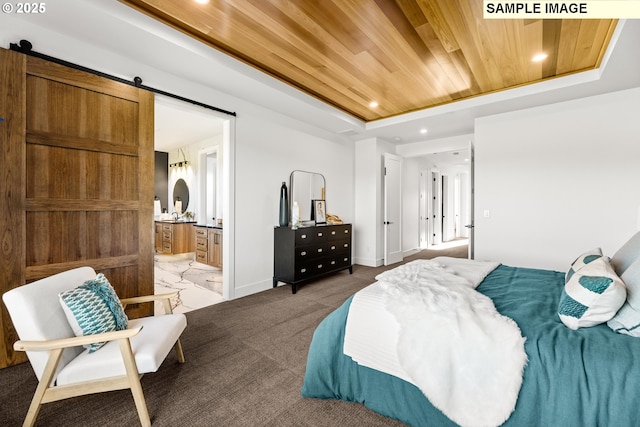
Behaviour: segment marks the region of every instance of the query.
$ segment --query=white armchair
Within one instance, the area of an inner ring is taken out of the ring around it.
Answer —
[[[141,424],[148,427],[151,423],[140,381],[141,374],[157,371],[171,349],[175,348],[178,361],[184,364],[184,358],[179,338],[186,326],[186,317],[182,314],[172,314],[169,299],[178,293],[144,296],[121,300],[122,305],[154,301],[160,299],[164,300],[165,315],[129,320],[127,329],[99,334],[76,337],[66,317],[58,296],[61,292],[75,288],[97,275],[91,267],[81,267],[54,275],[14,289],[5,293],[3,299],[20,340],[14,344],[14,349],[26,352],[39,383],[22,426],[30,426],[34,424],[42,404],[87,394],[130,388],[133,396]],[[104,341],[108,342],[97,351],[90,353],[83,345]]]

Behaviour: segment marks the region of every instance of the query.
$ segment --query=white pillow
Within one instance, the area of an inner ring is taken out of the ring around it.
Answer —
[[[614,317],[626,300],[626,289],[622,280],[618,277],[606,258],[600,257],[583,266],[571,276],[565,285],[559,302],[558,313],[561,320],[568,328],[575,329],[593,326],[607,321]]]
[[[608,326],[616,332],[634,336],[640,337],[640,258],[630,266],[624,272],[621,277],[627,289],[627,300],[617,314],[608,322]]]
[[[577,258],[572,263],[566,275],[565,279],[565,283],[569,281],[569,280],[574,273],[582,268],[586,265],[602,257],[603,255],[601,248],[596,248],[582,254]]]
[[[634,263],[634,261],[640,258],[640,230],[626,242],[611,258],[611,264],[618,275],[622,275],[629,266]]]

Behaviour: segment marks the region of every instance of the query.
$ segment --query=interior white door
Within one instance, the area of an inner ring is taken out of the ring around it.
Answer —
[[[401,184],[402,162],[401,157],[386,152],[384,156],[384,265],[388,265],[402,261],[403,257],[402,248],[402,229],[401,218],[402,188]]]

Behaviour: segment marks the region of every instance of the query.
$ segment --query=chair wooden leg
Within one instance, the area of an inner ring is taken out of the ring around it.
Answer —
[[[186,361],[185,360],[181,344],[179,337],[174,346],[178,362],[180,363],[184,363]]]
[[[129,339],[120,340],[120,347],[130,386],[142,427],[147,427],[151,426],[151,423],[146,403],[143,392],[137,367],[130,343]]]
[[[64,349],[61,348],[50,351],[48,360],[34,395],[23,424],[23,427],[30,427],[34,425],[38,414],[41,407],[43,398],[47,390],[50,386],[62,353]]]

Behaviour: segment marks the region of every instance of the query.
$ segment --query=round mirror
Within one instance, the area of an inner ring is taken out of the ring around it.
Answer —
[[[173,203],[175,211],[182,215],[186,211],[189,203],[189,190],[187,185],[184,179],[178,179],[175,184],[173,191]]]

